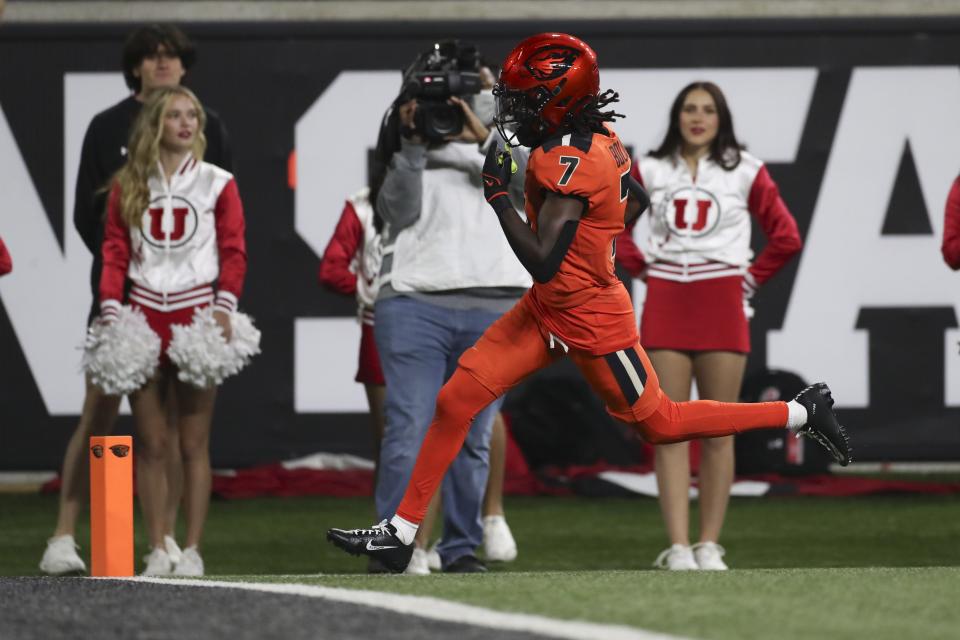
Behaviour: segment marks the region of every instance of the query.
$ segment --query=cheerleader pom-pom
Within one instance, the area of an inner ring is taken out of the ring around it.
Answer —
[[[84,346],[81,367],[93,383],[109,395],[126,395],[139,389],[155,374],[159,361],[161,341],[149,326],[143,312],[125,305],[120,307],[115,320],[108,323],[97,321],[89,328]]]
[[[182,381],[203,389],[221,384],[225,378],[236,374],[246,366],[254,355],[259,353],[260,332],[254,327],[248,315],[236,312],[230,313],[232,338],[227,342],[220,328],[213,316],[213,308],[209,306],[195,311],[193,321],[190,325],[173,325],[172,338],[167,351],[168,358],[179,368],[178,378]]]
[[[254,325],[252,319],[246,314],[239,312],[234,312],[230,315],[232,335],[230,345],[233,351],[234,364],[237,372],[244,368],[254,356],[261,352],[260,347],[261,332]]]

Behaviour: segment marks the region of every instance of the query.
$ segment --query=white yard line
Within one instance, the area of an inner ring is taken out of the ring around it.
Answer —
[[[373,607],[434,620],[471,625],[495,629],[528,632],[552,637],[573,639],[600,638],[607,640],[688,640],[679,636],[664,634],[627,626],[555,619],[537,615],[505,612],[429,597],[310,585],[242,582],[165,578],[136,577],[122,580],[134,582],[212,588],[223,588],[302,596]]]

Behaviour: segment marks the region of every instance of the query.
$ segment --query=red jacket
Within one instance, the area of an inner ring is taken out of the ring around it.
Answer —
[[[780,196],[778,188],[762,163],[743,152],[744,159],[734,172],[747,174],[750,179],[746,184],[748,188],[741,193],[723,193],[718,191],[718,195],[740,205],[732,208],[747,212],[757,220],[767,237],[766,246],[747,268],[747,273],[759,286],[768,280],[790,260],[803,247],[796,222]],[[633,277],[640,277],[649,262],[632,238],[633,224],[617,238],[617,259]],[[656,192],[669,193],[678,190],[674,184],[648,184],[640,170],[640,161],[633,165],[633,175],[651,194],[652,207],[656,205]],[[731,243],[745,243],[741,250],[749,251],[749,235],[728,234]],[[727,178],[730,172],[715,167],[711,170],[722,178]],[[694,246],[690,251],[696,259],[697,250]],[[648,165],[655,164],[653,160],[643,159]],[[745,158],[750,158],[755,166],[751,167]],[[664,165],[669,164],[668,160],[659,162]],[[652,209],[646,213],[652,216]],[[722,185],[725,180],[717,180]]]
[[[944,234],[941,250],[945,262],[954,270],[960,269],[960,176],[954,182],[948,196],[945,209]]]
[[[151,204],[144,213],[140,228],[129,229],[120,216],[120,189],[115,185],[110,194],[102,246],[103,266],[100,283],[101,306],[118,307],[123,298],[125,280],[131,281],[130,300],[164,312],[211,302],[226,311],[234,311],[241,292],[247,264],[244,234],[245,226],[241,201],[233,175],[205,162],[195,162],[189,155],[169,182],[155,174],[149,180]]]
[[[352,204],[348,201],[345,205],[335,230],[324,252],[319,269],[318,278],[320,283],[334,291],[344,294],[351,295],[356,293],[357,285],[357,273],[351,266],[359,249],[362,248],[364,232],[363,225],[359,219]]]
[[[0,239],[0,276],[6,275],[12,271],[12,259],[1,237]]]

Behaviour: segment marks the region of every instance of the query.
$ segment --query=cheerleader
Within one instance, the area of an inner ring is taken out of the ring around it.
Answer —
[[[633,165],[634,175],[648,191],[651,201],[650,234],[642,252],[634,245],[628,228],[618,243],[618,258],[634,276],[646,278],[647,288],[639,334],[667,396],[678,402],[689,400],[692,380],[696,380],[700,399],[737,402],[750,347],[748,317],[753,314],[749,302],[757,288],[774,275],[802,246],[796,223],[762,161],[746,152],[735,136],[731,114],[721,90],[711,82],[695,82],[682,89],[671,108],[666,136],[659,147]],[[655,453],[660,503],[671,545],[659,556],[656,565],[670,569],[726,569],[723,548],[718,544],[734,474],[733,436],[702,440],[699,476],[700,542],[690,547],[688,498],[690,482],[689,444],[683,443],[656,446]],[[751,263],[751,220],[755,218],[767,236],[767,245]]]
[[[375,464],[379,459],[379,449],[383,431],[383,406],[385,394],[385,382],[374,338],[374,305],[379,287],[379,275],[382,253],[378,224],[371,202],[372,188],[363,188],[347,200],[335,230],[325,250],[319,267],[318,280],[324,286],[339,293],[355,296],[358,304],[358,317],[361,324],[361,336],[358,367],[355,380],[364,385],[374,429]]]
[[[200,388],[184,381],[187,362],[174,367],[168,350],[177,325],[195,325],[195,311],[212,306],[212,318],[229,344],[237,327],[231,320],[236,309],[246,270],[243,210],[235,180],[230,173],[203,161],[205,112],[193,92],[178,86],[157,91],[142,109],[132,131],[127,162],[115,176],[109,196],[102,252],[103,270],[100,281],[101,323],[117,322],[127,280],[130,288],[125,302],[144,315],[150,328],[161,339],[160,363],[156,374],[129,397],[136,427],[140,497],[152,550],[146,557],[145,575],[204,575],[203,561],[198,551],[209,504],[211,485],[209,442],[216,387]],[[175,568],[164,546],[166,491],[167,414],[171,410],[176,415],[184,472],[185,547]]]

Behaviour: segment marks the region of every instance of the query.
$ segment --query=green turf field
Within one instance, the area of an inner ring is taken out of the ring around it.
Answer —
[[[555,572],[501,572],[480,576],[330,576],[287,578],[260,576],[256,581],[281,581],[434,596],[505,611],[533,613],[555,618],[627,625],[653,631],[706,639],[793,638],[860,638],[900,640],[910,638],[958,638],[960,615],[956,609],[956,596],[960,580],[960,568],[954,567],[916,568],[752,569],[727,572],[669,572],[609,570]]]
[[[299,582],[437,596],[499,609],[620,624],[703,638],[956,638],[960,625],[956,600],[960,585],[960,497],[895,496],[848,499],[800,498],[733,500],[724,537],[729,564],[737,570],[723,574],[658,572],[646,570],[665,543],[655,501],[647,499],[509,498],[508,518],[520,548],[519,560],[482,576],[397,577],[360,575],[366,562],[341,553],[323,540],[327,526],[366,526],[372,522],[370,500],[321,498],[265,499],[213,503],[203,551],[209,574],[249,580],[291,579],[271,576],[296,574]],[[0,575],[33,575],[55,516],[56,497],[0,494]],[[86,552],[86,527],[77,535]]]

